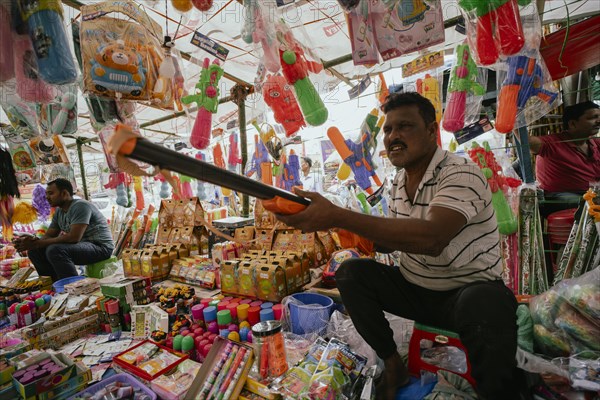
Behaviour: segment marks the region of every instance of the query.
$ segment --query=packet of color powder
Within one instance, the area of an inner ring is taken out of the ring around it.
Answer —
[[[354,353],[347,344],[336,338],[332,338],[329,342],[326,349],[323,353],[315,371],[310,381],[309,393],[310,399],[337,399],[342,394],[350,398],[355,384],[367,362],[367,358],[361,355]]]
[[[309,350],[305,357],[295,366],[287,371],[283,376],[276,379],[271,386],[285,397],[300,398],[304,395],[307,395],[311,378],[321,358],[327,347],[327,342],[323,339],[319,337]]]

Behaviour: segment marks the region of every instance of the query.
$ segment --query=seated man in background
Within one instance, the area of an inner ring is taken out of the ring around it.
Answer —
[[[15,239],[15,248],[20,252],[25,250],[40,276],[50,276],[53,281],[77,275],[76,265],[85,265],[109,259],[114,249],[113,239],[105,218],[92,203],[81,199],[73,199],[73,186],[67,179],[57,179],[47,184],[46,195],[49,204],[56,209],[50,226],[42,238],[28,236]]]
[[[384,311],[425,324],[457,332],[467,349],[478,393],[482,399],[519,399],[515,382],[518,373],[515,358],[517,345],[516,298],[501,280],[502,264],[499,248],[499,235],[488,183],[480,169],[469,160],[438,148],[436,140],[438,127],[432,102],[416,93],[395,93],[389,96],[382,108],[386,116],[383,128],[383,139],[389,160],[398,170],[393,182],[390,195],[390,217],[379,217],[358,213],[336,206],[319,194],[297,190],[297,194],[310,199],[311,203],[305,210],[293,215],[277,215],[278,220],[307,232],[341,228],[373,241],[379,250],[399,251],[399,266],[390,266],[366,258],[346,260],[337,271],[336,280],[344,304],[358,332],[384,362],[385,368],[382,380],[377,388],[377,399],[394,400],[399,387],[406,385],[409,380],[408,372],[399,353]]]
[[[531,152],[536,155],[536,177],[540,187],[544,192],[544,197],[548,202],[541,207],[541,212],[545,216],[559,210],[577,207],[584,193],[588,190],[590,183],[600,181],[600,138],[596,136],[600,127],[600,107],[595,103],[588,101],[564,108],[563,123],[564,132],[543,136],[530,136],[529,141]]]

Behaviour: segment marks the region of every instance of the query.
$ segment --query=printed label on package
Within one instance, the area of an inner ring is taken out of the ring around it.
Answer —
[[[228,55],[229,50],[215,41],[197,31],[196,30],[192,38],[191,43],[196,46],[221,60],[221,61],[225,61]]]

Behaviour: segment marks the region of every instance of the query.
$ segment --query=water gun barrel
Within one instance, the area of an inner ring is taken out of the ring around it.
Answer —
[[[479,63],[484,66],[494,64],[497,60],[499,56],[499,52],[495,42],[493,26],[493,14],[491,12],[477,18],[476,35],[476,42],[477,54],[479,59]]]
[[[501,133],[508,133],[513,130],[518,110],[518,98],[521,87],[520,85],[504,85],[501,90],[498,99],[498,109],[496,117],[496,130]]]
[[[508,203],[502,190],[499,187],[492,195],[492,203],[496,216],[499,232],[504,235],[510,235],[516,232],[518,228],[518,224],[515,216],[509,204]]]
[[[521,50],[525,42],[518,5],[516,0],[508,0],[507,2],[497,8],[495,12],[496,16],[496,25],[500,41],[500,49],[502,54],[507,56],[516,54]]]
[[[145,139],[135,137],[127,140],[117,149],[112,149],[127,157],[154,165],[158,165],[162,168],[190,176],[197,179],[243,193],[257,198],[263,201],[263,206],[270,211],[285,214],[293,214],[301,211],[310,204],[309,200],[288,191],[261,183],[197,159],[180,154],[175,151],[150,142]],[[110,143],[119,143],[130,132],[129,128],[118,124]]]
[[[463,128],[465,123],[466,102],[467,96],[466,91],[455,91],[450,93],[443,119],[442,125],[444,129],[449,132],[455,132]]]

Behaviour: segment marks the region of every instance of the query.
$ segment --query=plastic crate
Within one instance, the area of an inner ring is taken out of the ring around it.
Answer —
[[[151,400],[156,400],[157,398],[156,394],[149,389],[132,376],[126,373],[121,373],[112,376],[97,383],[80,392],[75,395],[68,398],[67,400],[74,400],[80,397],[77,397],[86,393],[94,394],[104,388],[108,385],[114,382],[123,382],[130,385],[134,387],[134,389],[138,389],[149,396]]]
[[[53,286],[56,293],[63,293],[64,291],[64,286],[71,283],[81,280],[86,278],[86,276],[80,275],[76,275],[78,276],[67,277],[69,278],[64,278],[55,282],[54,282]]]

